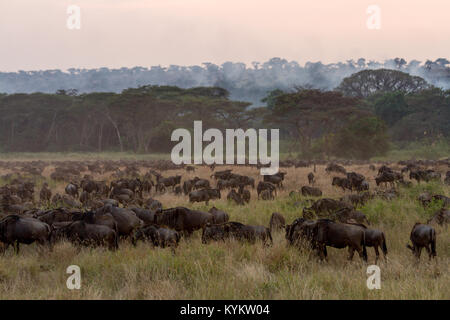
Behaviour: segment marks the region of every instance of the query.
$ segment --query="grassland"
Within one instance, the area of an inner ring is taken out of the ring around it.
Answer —
[[[274,246],[266,247],[230,241],[202,245],[199,231],[189,240],[182,239],[175,255],[168,249],[154,248],[141,242],[135,248],[127,242],[121,242],[119,251],[111,252],[100,248],[94,249],[85,248],[78,252],[70,243],[58,243],[52,252],[39,252],[34,245],[22,245],[20,254],[16,256],[11,249],[0,259],[0,299],[450,299],[450,232],[447,228],[437,227],[437,260],[429,262],[425,251],[419,264],[415,264],[411,252],[405,247],[413,224],[418,221],[425,222],[433,213],[436,208],[422,208],[416,200],[418,194],[425,190],[450,196],[450,188],[437,183],[431,183],[400,190],[402,196],[389,202],[378,199],[372,200],[361,209],[367,216],[372,227],[383,230],[386,234],[388,247],[388,262],[380,261],[381,275],[381,290],[369,290],[366,285],[367,277],[366,266],[356,254],[352,262],[346,261],[347,251],[329,248],[329,262],[320,262],[308,253],[287,246],[283,233],[274,233]],[[242,207],[226,201],[226,195],[207,206],[200,204],[188,205],[187,197],[174,195],[170,193],[153,196],[162,202],[165,207],[181,205],[206,211],[213,205],[228,212],[231,220],[252,224],[268,225],[271,212],[281,212],[289,223],[301,214],[304,197],[290,198],[289,192],[307,184],[307,175],[311,168],[288,168],[283,190],[274,201],[258,201],[253,189],[251,203]],[[343,195],[342,191],[331,187],[331,176],[326,174],[323,166],[317,166],[317,186],[323,190],[325,196],[336,198]],[[81,266],[81,290],[69,290],[66,286],[66,268],[70,265]],[[366,175],[373,189],[375,172],[368,169],[368,165],[346,167]],[[240,166],[233,171],[260,179],[258,169]],[[210,177],[210,168],[200,167],[195,174],[200,177]],[[183,173],[183,179],[194,175],[180,170],[164,171],[165,176]],[[53,192],[62,192],[64,184],[51,184]],[[374,263],[374,249],[368,248],[369,264]],[[48,176],[50,172],[47,168],[43,175]],[[107,178],[99,175],[93,178]]]

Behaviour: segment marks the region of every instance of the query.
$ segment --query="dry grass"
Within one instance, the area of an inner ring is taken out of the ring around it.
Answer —
[[[381,270],[381,290],[369,290],[366,286],[366,264],[361,262],[356,254],[352,263],[346,260],[347,250],[329,249],[329,262],[322,263],[308,253],[286,246],[283,232],[274,234],[274,246],[266,248],[259,244],[251,245],[232,241],[202,245],[198,231],[190,240],[183,239],[175,255],[168,249],[152,248],[147,244],[141,243],[135,248],[124,241],[116,253],[101,249],[83,249],[79,252],[68,243],[57,244],[53,252],[38,252],[35,246],[22,245],[20,256],[15,256],[11,249],[0,260],[0,299],[450,299],[450,233],[448,229],[438,227],[437,260],[430,262],[424,253],[420,264],[416,265],[410,251],[405,248],[413,224],[417,221],[425,221],[432,213],[432,209],[423,209],[415,199],[422,190],[426,189],[448,195],[450,190],[440,184],[426,184],[401,191],[402,197],[393,201],[371,200],[362,210],[372,223],[372,227],[384,230],[387,238],[389,262],[379,262]],[[224,193],[221,200],[211,202],[209,207],[202,204],[189,205],[185,196],[180,197],[169,193],[161,196],[154,196],[167,207],[178,205],[205,210],[214,205],[228,212],[231,219],[251,224],[268,225],[271,212],[281,212],[289,222],[301,215],[302,206],[298,207],[293,205],[295,201],[303,201],[303,197],[292,199],[288,197],[289,192],[307,184],[307,175],[311,168],[289,168],[284,187],[275,201],[257,201],[253,190],[250,204],[242,207],[227,202]],[[326,197],[340,197],[344,193],[331,187],[332,176],[326,175],[323,166],[318,166],[316,175],[318,187],[322,189]],[[66,268],[73,264],[81,267],[82,285],[80,290],[69,290],[66,286]],[[164,176],[182,172],[184,178],[196,176],[209,178],[211,171],[207,168],[200,167],[195,174],[177,170],[165,172]],[[366,165],[346,168],[361,173],[370,178],[371,187],[374,188],[373,173]],[[259,172],[254,168],[240,167],[233,170],[260,179]],[[368,248],[369,264],[374,262],[374,249]],[[54,190],[63,191],[63,184],[51,184]]]

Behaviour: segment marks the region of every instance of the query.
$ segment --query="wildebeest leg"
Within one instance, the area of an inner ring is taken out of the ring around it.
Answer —
[[[427,252],[429,257],[429,261],[431,261],[432,257],[431,249],[430,249],[428,245],[426,246],[425,247],[425,248]]]
[[[420,260],[421,250],[422,252],[422,247],[417,247],[417,246],[415,247],[416,251],[416,256],[418,262]]]
[[[15,241],[14,245],[15,251],[15,252],[18,256],[20,249],[19,241]]]
[[[377,264],[379,258],[379,254],[378,245],[376,245],[375,244],[374,249],[376,256],[375,260],[375,264]]]
[[[354,248],[349,246],[348,249],[349,257],[348,255],[348,260],[351,261],[352,261],[354,254]]]

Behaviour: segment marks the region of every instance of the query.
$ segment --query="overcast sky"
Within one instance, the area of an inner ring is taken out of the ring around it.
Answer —
[[[209,62],[220,64],[227,61],[239,62],[266,61],[275,56],[304,63],[308,61],[336,62],[363,57],[379,61],[389,58],[402,57],[409,61],[413,59],[424,60],[442,57],[450,58],[450,0],[444,0],[307,0],[62,0],[0,0],[0,71],[111,67],[109,68],[161,65],[191,65]],[[78,5],[81,10],[81,30],[69,30],[66,25],[68,17],[67,10],[68,5]],[[367,28],[367,20],[370,16],[366,11],[370,5],[378,5],[381,10],[381,30],[371,30]]]

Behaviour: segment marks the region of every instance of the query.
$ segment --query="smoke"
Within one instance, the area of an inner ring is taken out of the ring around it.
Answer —
[[[331,90],[338,86],[342,79],[362,70],[385,68],[398,70],[422,77],[435,86],[445,89],[450,89],[450,74],[449,61],[443,58],[432,61],[428,60],[424,63],[414,60],[408,62],[399,58],[387,60],[383,62],[367,61],[363,58],[342,62],[327,64],[320,62],[308,62],[303,66],[296,62],[278,58],[273,58],[263,63],[255,62],[250,66],[243,63],[226,62],[221,65],[217,65],[210,63],[204,63],[200,66],[186,66],[170,65],[169,67],[153,66],[149,68],[141,67],[114,69],[105,68],[91,69],[46,70],[34,71],[4,72],[0,73],[0,92],[11,94],[16,93],[31,93],[36,92],[53,93],[61,89],[67,90],[76,89],[79,93],[100,92],[120,92],[127,88],[145,85],[169,85],[184,88],[203,86],[219,86],[229,90],[231,99],[251,102],[255,106],[261,105],[261,99],[274,89],[289,90],[297,86],[307,86],[327,90]]]

